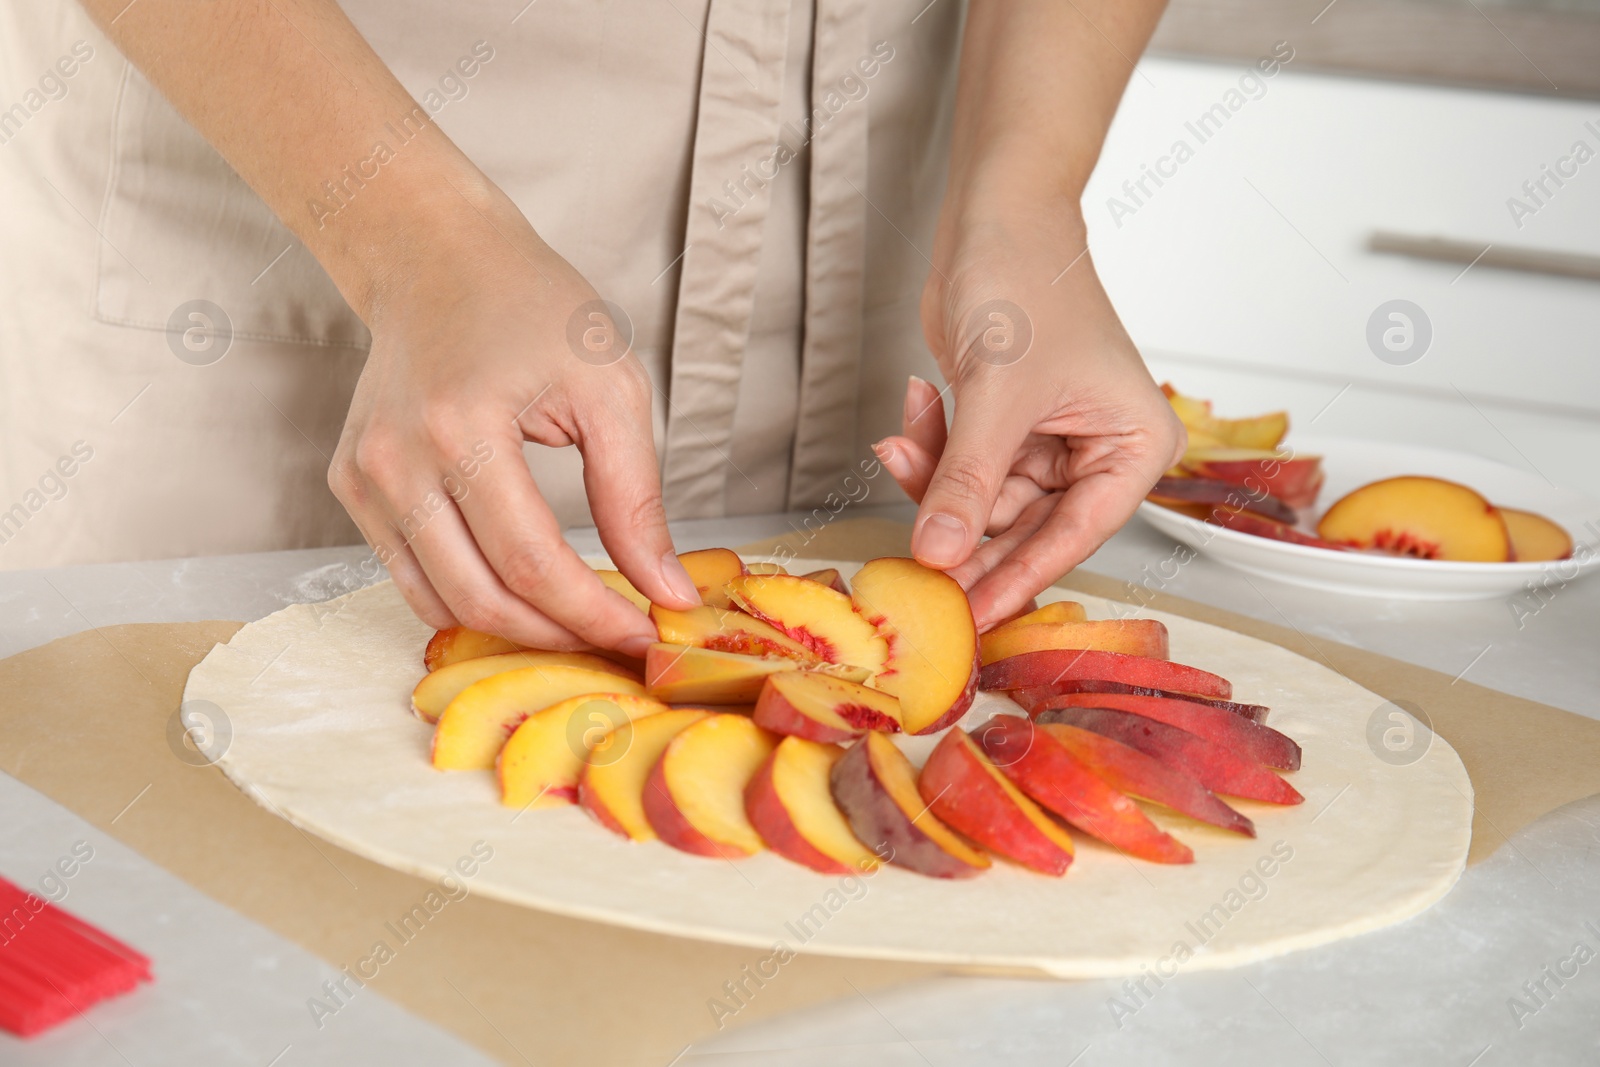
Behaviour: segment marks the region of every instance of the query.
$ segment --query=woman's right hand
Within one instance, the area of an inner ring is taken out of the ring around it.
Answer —
[[[417,265],[379,274],[365,317],[374,337],[329,474],[329,482],[418,616],[433,627],[463,625],[533,647],[564,650],[596,645],[639,656],[656,637],[655,627],[632,603],[608,588],[566,543],[521,454],[524,439],[553,447],[576,445],[583,455],[586,492],[602,543],[624,575],[653,602],[682,609],[701,602],[675,553],[666,525],[652,431],[652,387],[645,369],[618,335],[596,292],[576,270],[544,243],[509,199],[485,181],[474,191],[455,190],[475,210],[450,212],[456,225],[431,235],[420,255],[394,257]]]

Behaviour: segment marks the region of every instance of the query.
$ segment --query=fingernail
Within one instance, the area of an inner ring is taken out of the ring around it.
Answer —
[[[656,640],[650,636],[640,635],[624,639],[618,646],[618,650],[625,655],[640,659],[644,658],[649,648]]]
[[[661,576],[670,591],[681,600],[698,604],[702,600],[699,591],[676,555],[669,551],[661,559]]]
[[[936,513],[927,517],[918,530],[914,552],[915,556],[924,563],[938,567],[948,567],[960,562],[967,540],[966,529],[960,521],[947,514]]]
[[[907,422],[915,422],[927,409],[928,405],[924,398],[928,384],[925,380],[915,375],[910,375],[904,406],[904,417]]]
[[[909,462],[903,452],[885,440],[872,445],[872,450],[879,460],[897,481],[905,481],[911,476],[911,470]]]

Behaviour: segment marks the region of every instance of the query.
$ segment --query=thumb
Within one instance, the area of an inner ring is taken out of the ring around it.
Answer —
[[[913,555],[924,565],[944,570],[964,562],[976,547],[988,523],[1010,467],[1030,428],[1030,419],[1019,417],[1015,400],[984,391],[959,397],[945,448],[922,499],[912,539]]]

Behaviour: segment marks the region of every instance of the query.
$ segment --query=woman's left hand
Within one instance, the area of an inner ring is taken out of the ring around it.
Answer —
[[[902,433],[874,447],[889,472],[920,506],[913,536],[913,554],[926,565],[947,571],[968,590],[980,632],[1003,620],[1090,555],[1126,521],[1157,479],[1183,455],[1186,433],[1148,372],[1096,276],[1076,209],[942,227],[921,305],[924,333],[954,400],[954,419],[946,431],[943,393],[915,377],[908,385]]]

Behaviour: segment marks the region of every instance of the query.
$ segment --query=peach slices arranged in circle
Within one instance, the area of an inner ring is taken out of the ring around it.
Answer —
[[[866,562],[848,583],[836,569],[791,576],[776,564],[745,563],[732,550],[710,549],[680,556],[704,603],[685,612],[652,605],[617,571],[598,571],[601,581],[650,616],[660,637],[641,662],[612,654],[524,649],[503,638],[459,628],[438,631],[423,654],[428,673],[412,692],[414,713],[434,726],[431,761],[439,770],[493,772],[503,804],[519,810],[579,805],[604,829],[633,842],[656,840],[686,853],[733,860],[766,850],[825,875],[871,871],[885,863],[936,878],[970,878],[1002,863],[1054,877],[1070,869],[1078,833],[1135,858],[1171,865],[1194,862],[1193,850],[1150,818],[1151,807],[1250,837],[1255,826],[1222,796],[1282,804],[1303,799],[1282,775],[1300,767],[1300,746],[1266,724],[1269,708],[1236,701],[1226,678],[1170,660],[1167,628],[1153,619],[1091,620],[1077,602],[1049,603],[978,635],[966,594],[952,578],[905,558]],[[1006,692],[1025,714],[1001,714],[965,729],[959,725],[980,689]],[[894,735],[941,735],[919,769],[893,739]]]

